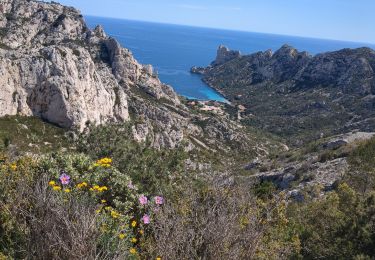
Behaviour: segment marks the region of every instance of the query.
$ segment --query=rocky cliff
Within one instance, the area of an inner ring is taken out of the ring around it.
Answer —
[[[95,125],[128,121],[133,125],[133,138],[139,141],[149,140],[153,146],[174,148],[184,143],[188,149],[202,148],[214,151],[236,152],[242,149],[254,155],[263,153],[267,142],[259,141],[259,134],[252,133],[224,115],[219,116],[192,110],[185,105],[171,87],[161,82],[153,71],[152,66],[139,64],[128,49],[122,47],[114,38],[108,37],[100,26],[92,30],[88,28],[82,16],[78,10],[55,3],[24,0],[0,0],[0,116],[9,115],[20,115],[35,116],[64,128],[83,130],[87,124]],[[233,56],[224,52],[222,56]]]
[[[212,66],[217,66],[225,63],[231,60],[242,57],[241,56],[241,54],[239,51],[235,51],[231,50],[225,46],[221,45],[220,45],[217,51],[217,56],[214,62],[211,63]]]
[[[375,125],[375,114],[373,108],[375,89],[375,51],[369,48],[345,49],[333,52],[324,53],[313,56],[305,52],[300,52],[291,46],[285,45],[274,53],[271,50],[232,58],[223,63],[215,61],[206,68],[193,68],[192,71],[203,74],[206,82],[220,91],[235,104],[245,107],[246,111],[242,115],[243,121],[251,125],[256,125],[272,132],[291,139],[298,144],[306,138],[313,139],[325,135],[344,133],[354,130],[370,131]],[[222,60],[221,55],[218,60]]]
[[[12,0],[13,1],[0,1],[3,11],[0,17],[2,26],[1,30],[0,79],[0,105],[1,109],[0,116],[18,114],[38,116],[50,122],[66,128],[74,127],[82,130],[87,121],[99,124],[110,121],[123,121],[129,119],[127,96],[120,86],[117,79],[102,62],[96,62],[87,46],[97,47],[110,40],[95,32],[89,30],[77,10],[56,4],[49,4],[41,2]],[[129,67],[129,71],[133,74],[142,67],[134,62],[134,68]],[[129,64],[134,61],[130,59]]]

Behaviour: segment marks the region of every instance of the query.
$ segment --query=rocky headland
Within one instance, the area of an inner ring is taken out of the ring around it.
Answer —
[[[274,53],[270,50],[247,55],[241,55],[222,46],[219,47],[217,59],[205,68],[192,68],[191,72],[202,74],[204,81],[221,92],[235,105],[240,105],[247,109],[242,115],[242,122],[260,127],[265,130],[281,136],[298,145],[307,140],[313,140],[325,136],[349,132],[353,130],[372,131],[375,125],[373,105],[375,95],[375,51],[369,48],[347,49],[319,54],[314,56],[304,52],[300,52],[291,46],[285,45]]]

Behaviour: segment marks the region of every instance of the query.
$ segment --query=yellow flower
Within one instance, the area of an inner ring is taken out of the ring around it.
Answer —
[[[137,223],[134,219],[131,223],[132,228],[133,227],[136,227]]]
[[[111,167],[112,159],[110,158],[101,158],[103,159],[99,159],[94,165],[94,167],[100,167],[98,166],[105,167]]]
[[[16,163],[14,163],[10,165],[11,170],[15,171],[16,169],[17,171],[17,167]]]
[[[59,186],[53,186],[52,189],[56,191],[60,191],[62,188]]]
[[[122,233],[120,234],[119,235],[119,239],[123,240],[126,236],[126,235]]]
[[[144,233],[144,231],[143,230],[139,230],[139,232],[142,236]]]
[[[112,163],[112,159],[110,158],[104,158],[100,160],[102,162],[100,163],[107,164]]]
[[[137,252],[135,248],[132,248],[128,251],[132,254],[135,255]]]
[[[70,193],[71,191],[71,189],[67,188],[65,189],[64,190],[65,193]]]
[[[160,257],[156,257],[156,260],[162,260],[162,258]]]
[[[56,182],[54,181],[50,181],[48,184],[48,185],[53,186],[57,185],[56,184]]]
[[[99,210],[98,208],[95,212],[98,214],[101,212],[100,208]]]
[[[94,187],[94,190],[98,190],[96,191],[101,192],[108,190],[107,186],[100,187],[98,186],[99,187]]]
[[[111,210],[111,207],[110,206],[106,206],[105,209],[105,210],[109,210],[107,211]]]
[[[119,218],[120,216],[120,214],[114,210],[112,210],[111,213],[112,218]]]
[[[136,243],[137,241],[137,239],[136,238],[132,238],[131,241],[132,243]]]
[[[82,188],[86,187],[89,185],[85,182],[84,182],[77,184],[77,188],[81,189]]]
[[[103,200],[100,201],[102,202],[100,203],[105,204],[107,201],[103,199]]]

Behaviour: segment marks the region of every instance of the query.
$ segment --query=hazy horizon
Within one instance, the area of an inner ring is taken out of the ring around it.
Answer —
[[[375,22],[375,17],[372,12],[375,8],[375,1],[369,0],[356,1],[348,0],[287,0],[283,1],[275,0],[234,0],[229,2],[224,0],[207,0],[203,1],[193,0],[186,2],[176,2],[172,0],[160,0],[156,2],[151,0],[107,0],[103,6],[103,1],[95,0],[57,0],[62,4],[76,7],[85,15],[121,19],[170,24],[219,29],[251,32],[333,40],[375,44],[375,32],[372,27]]]
[[[350,43],[365,44],[369,46],[367,47],[375,48],[375,41],[374,43],[370,42],[352,41],[348,40],[342,40],[327,38],[312,37],[306,36],[293,35],[263,32],[245,30],[235,29],[231,29],[212,27],[195,25],[181,24],[171,23],[142,20],[124,18],[114,17],[101,16],[95,15],[91,15],[83,14],[85,18],[86,17],[92,17],[109,19],[120,20],[139,22],[155,24],[169,25],[174,26],[189,27],[207,29],[229,31],[237,32],[250,33],[279,36],[294,37],[307,39],[324,40],[330,41],[345,42]],[[366,47],[368,46],[363,46]]]

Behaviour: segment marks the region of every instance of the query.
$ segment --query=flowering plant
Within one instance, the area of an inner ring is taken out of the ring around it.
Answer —
[[[66,199],[70,199],[80,197],[87,197],[91,199],[95,205],[97,217],[98,230],[102,234],[99,239],[101,244],[105,244],[112,243],[126,251],[133,257],[137,256],[141,246],[142,237],[147,235],[154,215],[164,202],[164,198],[160,196],[149,197],[144,194],[137,194],[138,188],[126,174],[122,173],[112,166],[112,159],[108,158],[99,159],[93,163],[88,157],[81,155],[58,155],[42,162],[45,169],[46,168],[50,174],[51,178],[48,183],[52,192],[58,196],[62,196]]]

